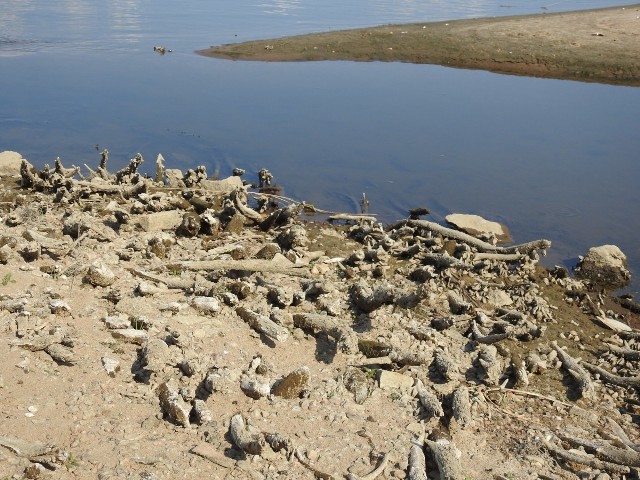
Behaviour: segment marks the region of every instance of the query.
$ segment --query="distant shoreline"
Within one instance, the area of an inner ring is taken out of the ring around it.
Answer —
[[[263,61],[309,61],[332,60],[357,61],[393,61],[486,70],[501,73],[636,86],[640,86],[640,4],[619,7],[563,13],[541,14],[393,25],[302,35],[216,46],[196,52],[205,56],[225,59]]]

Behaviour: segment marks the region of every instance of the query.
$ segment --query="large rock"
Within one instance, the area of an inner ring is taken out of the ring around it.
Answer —
[[[627,268],[627,259],[624,253],[615,245],[605,245],[591,248],[585,257],[583,257],[576,268],[576,277],[586,280],[596,287],[615,289],[625,287],[630,281],[631,275]]]
[[[499,243],[505,243],[511,240],[510,234],[507,228],[503,225],[499,223],[487,220],[477,215],[465,214],[450,214],[445,217],[445,220],[460,230],[473,236],[490,235],[494,235]]]
[[[23,157],[20,153],[12,151],[4,151],[0,153],[0,177],[9,176],[16,177],[20,177],[20,168]]]

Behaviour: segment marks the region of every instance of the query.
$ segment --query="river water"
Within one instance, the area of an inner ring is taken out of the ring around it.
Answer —
[[[507,224],[517,242],[546,237],[554,243],[544,263],[570,266],[592,246],[615,243],[628,255],[633,273],[640,276],[640,88],[510,76],[425,65],[338,62],[296,63],[237,62],[200,57],[194,51],[210,45],[293,34],[394,23],[575,10],[617,5],[615,0],[522,1],[390,0],[185,0],[180,2],[163,0],[0,0],[0,150],[17,150],[39,167],[59,156],[66,165],[97,164],[99,157],[96,147],[110,149],[112,171],[122,166],[138,151],[146,158],[146,170],[153,173],[156,154],[163,153],[168,166],[186,169],[203,163],[209,172],[227,176],[235,166],[245,168],[252,179],[260,168],[268,167],[285,194],[329,210],[356,212],[363,191],[370,201],[370,209],[388,223],[405,217],[407,208],[429,206],[436,221],[453,212],[473,213]],[[157,44],[174,51],[161,56],[152,50]],[[639,291],[637,279],[630,290]]]

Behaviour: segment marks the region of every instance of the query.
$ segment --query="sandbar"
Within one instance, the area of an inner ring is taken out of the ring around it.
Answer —
[[[640,85],[640,3],[621,7],[587,10],[563,13],[549,13],[382,26],[291,36],[215,46],[197,52],[203,55],[224,59],[266,61],[376,61],[442,65],[453,67],[485,70],[502,73],[636,86]]]

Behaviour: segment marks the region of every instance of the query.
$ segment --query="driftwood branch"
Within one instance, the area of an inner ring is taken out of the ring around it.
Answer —
[[[628,360],[640,360],[640,350],[636,350],[626,349],[613,345],[607,343],[607,348],[613,353],[622,357]]]
[[[640,466],[640,453],[632,450],[614,447],[607,442],[602,440],[595,440],[583,439],[567,435],[559,435],[561,439],[576,447],[582,447],[593,452],[600,459],[613,463],[630,467],[636,467]]]
[[[259,223],[263,221],[263,217],[257,212],[249,207],[246,203],[246,197],[245,193],[243,189],[240,188],[233,191],[231,197],[233,200],[235,208],[244,216],[253,221]]]
[[[409,454],[408,469],[408,480],[428,480],[426,472],[426,461],[424,451],[424,432],[419,436],[412,440]]]
[[[502,247],[493,245],[463,232],[445,227],[433,222],[422,220],[406,220],[408,225],[428,230],[441,236],[462,242],[476,248],[481,252],[487,252],[507,254],[520,253],[526,253],[538,250],[545,250],[550,247],[551,242],[547,240],[538,240],[508,247]]]
[[[593,398],[595,394],[594,385],[588,373],[579,365],[577,361],[564,350],[555,342],[552,342],[552,346],[557,353],[560,360],[565,368],[577,382],[581,395],[586,398]]]
[[[312,465],[309,460],[299,447],[295,451],[295,456],[298,460],[304,466],[312,472],[316,478],[323,480],[338,480],[335,476],[319,470]]]
[[[528,258],[528,254],[518,253],[478,253],[474,255],[473,259],[477,261],[485,260],[507,262],[520,261],[526,258]]]
[[[248,454],[260,455],[266,443],[264,436],[260,434],[253,434],[248,431],[242,415],[237,414],[232,417],[230,423],[230,427],[229,431],[231,438],[236,446]]]
[[[168,288],[173,289],[180,289],[185,290],[193,287],[195,283],[195,280],[191,279],[173,278],[161,276],[154,274],[138,269],[133,268],[128,270],[134,275],[144,279],[156,282],[165,284]]]
[[[146,182],[143,180],[133,184],[125,184],[119,185],[97,183],[88,181],[81,181],[71,180],[73,187],[79,187],[88,188],[92,193],[115,194],[121,194],[125,198],[130,198],[139,194],[147,191],[148,186]]]
[[[616,436],[623,444],[637,452],[640,452],[640,444],[635,443],[630,439],[626,433],[619,424],[612,419],[611,418],[607,418],[611,427],[612,431]]]
[[[463,480],[465,477],[458,457],[458,453],[457,449],[453,443],[444,439],[434,441],[426,440],[426,444],[432,452],[440,473],[441,480]]]
[[[377,220],[374,214],[360,214],[362,215],[340,213],[341,214],[334,214],[328,217],[329,222],[339,221],[354,222],[358,223],[361,222],[376,222]]]
[[[640,389],[640,376],[632,377],[624,377],[613,374],[609,372],[598,366],[591,364],[587,362],[581,362],[585,367],[592,372],[599,375],[600,378],[603,382],[628,388],[635,388]]]
[[[630,472],[630,467],[619,465],[614,463],[606,462],[590,456],[574,453],[566,450],[549,441],[542,439],[542,443],[551,453],[564,460],[588,466],[613,473],[626,474]]]
[[[430,418],[440,418],[444,416],[444,412],[440,401],[437,396],[424,386],[423,382],[419,378],[416,382],[416,394],[426,414]]]
[[[347,480],[374,480],[384,471],[387,466],[388,462],[388,455],[384,454],[379,460],[374,470],[368,474],[363,476],[359,476],[350,473],[346,475]]]
[[[282,274],[284,275],[304,277],[310,275],[306,266],[292,265],[283,265],[269,260],[251,259],[247,260],[221,260],[199,261],[185,261],[174,264],[179,268],[187,270],[203,270],[208,271],[231,270]]]

